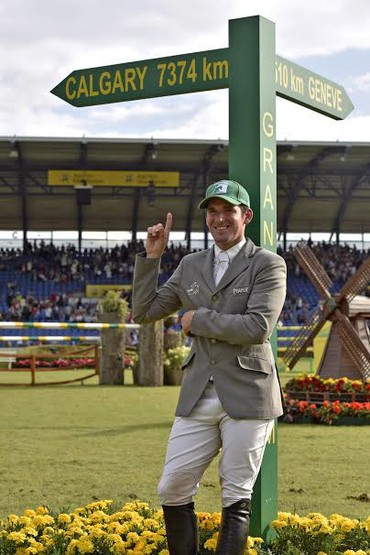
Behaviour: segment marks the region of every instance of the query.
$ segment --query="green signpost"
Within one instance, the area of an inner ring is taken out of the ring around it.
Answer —
[[[82,107],[188,93],[229,88],[229,65],[230,49],[226,48],[174,56],[79,70],[74,71],[50,91],[58,97],[76,107]],[[278,96],[288,99],[335,119],[345,119],[354,108],[343,87],[296,64],[274,54],[275,67],[270,69],[275,76],[275,91]]]
[[[250,195],[255,218],[248,228],[248,235],[258,244],[270,250],[276,251],[277,194],[276,189],[276,136],[275,95],[280,96],[337,120],[343,119],[352,111],[353,106],[343,87],[275,54],[275,24],[260,16],[229,20],[229,48],[74,71],[55,87],[51,92],[74,106],[88,106],[226,88],[229,88],[229,176],[245,185]],[[250,535],[268,537],[271,532],[269,524],[277,515],[278,470],[277,459],[277,423],[267,445],[261,470],[254,491]],[[273,339],[276,355],[276,335]]]

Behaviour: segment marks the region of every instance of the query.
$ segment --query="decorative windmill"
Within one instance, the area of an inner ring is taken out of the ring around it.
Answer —
[[[370,256],[365,260],[361,266],[337,294],[331,295],[329,288],[333,285],[331,280],[313,252],[304,242],[300,242],[293,251],[302,268],[316,287],[322,300],[318,308],[314,311],[309,320],[293,340],[285,352],[284,363],[292,369],[310,345],[327,320],[332,322],[330,333],[317,373],[324,378],[333,378],[346,377],[365,380],[370,377],[370,334],[367,321],[370,316],[370,298],[359,295],[365,288],[370,281]]]

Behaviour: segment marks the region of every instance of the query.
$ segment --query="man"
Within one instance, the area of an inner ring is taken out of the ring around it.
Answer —
[[[133,293],[133,317],[136,323],[149,323],[163,318],[181,308],[185,310],[181,320],[183,331],[193,338],[191,350],[183,366],[184,372],[175,419],[169,439],[164,470],[158,488],[164,513],[170,555],[196,555],[198,551],[198,532],[193,500],[203,473],[220,450],[220,476],[223,512],[216,551],[217,555],[243,555],[248,533],[252,490],[259,471],[266,443],[273,426],[274,419],[282,414],[281,393],[269,338],[281,312],[286,295],[286,265],[281,257],[253,244],[251,240],[245,238],[245,229],[254,217],[247,191],[236,181],[222,180],[209,186],[198,208],[205,209],[206,223],[215,243],[215,247],[185,256],[172,276],[160,289],[156,287],[161,256],[168,241],[173,216],[168,213],[165,227],[159,223],[148,228],[145,254],[136,257]]]

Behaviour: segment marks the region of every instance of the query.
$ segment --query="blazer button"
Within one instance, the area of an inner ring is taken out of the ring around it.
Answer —
[[[216,294],[212,296],[212,300],[215,301],[219,300],[218,299],[218,295]]]
[[[212,364],[210,365],[215,365],[216,364],[216,360],[215,359],[211,359],[210,363]]]
[[[211,337],[210,341],[213,345],[214,344],[216,343],[216,339],[212,338]]]

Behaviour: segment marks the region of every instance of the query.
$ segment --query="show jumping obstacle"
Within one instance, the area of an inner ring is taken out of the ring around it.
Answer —
[[[10,372],[15,373],[27,371],[31,373],[31,381],[28,383],[0,383],[0,386],[31,385],[58,385],[79,382],[83,384],[85,380],[93,377],[99,375],[100,355],[100,336],[88,335],[81,336],[67,335],[0,335],[0,341],[9,343],[13,342],[24,343],[32,341],[56,343],[63,342],[75,342],[87,344],[92,343],[90,347],[67,354],[36,353],[20,355],[13,349],[11,353],[7,348],[6,352],[0,350],[0,362],[4,360],[7,364],[7,368],[0,368],[0,372]],[[94,372],[84,376],[67,380],[59,381],[36,383],[36,372],[50,372],[76,369],[75,366],[65,366],[61,368],[57,366],[40,366],[39,361],[47,359],[58,359],[62,358],[67,360],[85,355],[93,349],[94,353],[93,356],[88,357],[93,359],[94,365]],[[91,330],[114,329],[139,329],[140,325],[135,324],[115,323],[90,323],[68,322],[0,322],[0,328],[15,329],[86,329]],[[23,367],[12,366],[17,363],[17,359],[21,359],[25,361],[29,360],[29,364]],[[125,354],[132,354],[132,348],[131,350]]]

